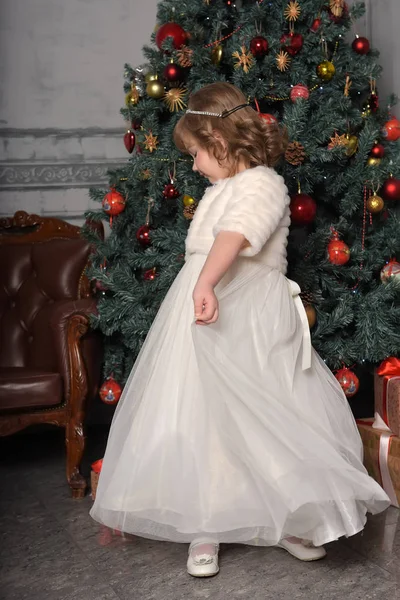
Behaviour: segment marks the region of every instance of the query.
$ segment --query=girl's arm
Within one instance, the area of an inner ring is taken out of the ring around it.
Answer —
[[[201,324],[210,324],[216,322],[218,318],[218,301],[214,292],[214,288],[220,281],[237,257],[239,253],[248,243],[244,235],[240,233],[227,231],[221,231],[216,237],[213,245],[209,253],[194,289],[193,295],[196,323]]]

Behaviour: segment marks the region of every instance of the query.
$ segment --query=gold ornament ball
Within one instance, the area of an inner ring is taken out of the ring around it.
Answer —
[[[146,87],[146,92],[148,96],[155,99],[159,99],[163,97],[165,92],[164,86],[157,80],[153,80],[148,83]]]
[[[305,304],[305,309],[310,329],[313,328],[316,322],[317,317],[315,307],[310,304]]]
[[[211,55],[211,62],[215,65],[219,65],[222,59],[223,55],[223,49],[222,45],[216,45],[213,49]]]
[[[347,145],[346,148],[346,155],[349,157],[353,156],[356,152],[358,148],[358,138],[354,135],[346,134]]]
[[[367,208],[369,212],[374,214],[382,211],[384,207],[384,203],[383,199],[379,196],[375,194],[369,198],[367,202]]]
[[[381,162],[381,158],[369,157],[367,161],[367,165],[370,166],[374,167],[379,165]]]
[[[183,198],[183,203],[186,207],[195,205],[196,202],[195,202],[194,198],[188,195],[184,195]]]
[[[158,76],[157,74],[147,73],[145,76],[145,82],[148,83],[152,81],[158,80]]]
[[[317,68],[317,74],[322,80],[327,82],[331,80],[335,74],[336,70],[335,67],[332,62],[328,61],[324,61],[318,65]]]
[[[132,106],[136,106],[138,104],[140,96],[138,91],[136,87],[134,87],[126,94],[125,99],[125,103],[128,108]]]

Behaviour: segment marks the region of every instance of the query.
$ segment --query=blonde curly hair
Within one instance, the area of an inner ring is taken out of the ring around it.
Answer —
[[[188,149],[194,141],[215,157],[220,165],[223,161],[229,165],[231,175],[236,174],[239,163],[243,163],[249,168],[261,165],[272,167],[276,165],[285,151],[287,144],[287,133],[276,123],[268,124],[252,107],[246,106],[224,118],[213,116],[186,113],[178,122],[174,130],[173,138],[176,145],[182,152],[188,153]],[[190,96],[188,108],[192,110],[210,112],[220,114],[224,111],[228,111],[239,105],[247,103],[245,96],[238,88],[231,84],[224,82],[216,82],[202,88]]]

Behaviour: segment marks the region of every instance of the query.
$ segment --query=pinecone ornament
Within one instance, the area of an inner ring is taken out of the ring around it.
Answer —
[[[188,220],[192,220],[196,211],[197,207],[197,205],[191,205],[189,206],[185,206],[183,213],[184,217]]]
[[[183,46],[180,50],[177,51],[178,61],[179,65],[184,68],[188,68],[192,66],[193,64],[193,50],[187,46]]]
[[[295,141],[288,144],[285,154],[285,158],[287,162],[295,166],[297,166],[303,163],[306,156],[305,150],[302,144]]]

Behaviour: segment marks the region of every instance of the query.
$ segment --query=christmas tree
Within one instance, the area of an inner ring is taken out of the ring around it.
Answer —
[[[158,4],[157,27],[144,51],[147,62],[139,67],[125,65],[125,105],[121,112],[128,125],[123,141],[130,156],[125,165],[110,174],[110,190],[91,190],[92,197],[102,203],[102,210],[89,213],[90,220],[110,219],[111,235],[102,242],[89,228],[86,233],[95,245],[91,275],[97,288],[99,313],[93,323],[106,335],[105,373],[124,383],[159,307],[184,261],[184,239],[206,184],[192,169],[190,157],[181,154],[173,144],[173,129],[185,109],[190,93],[213,81],[228,81],[238,86],[263,119],[280,122],[288,131],[289,145],[279,169],[292,197],[292,229],[289,246],[289,275],[301,285],[316,348],[332,369],[377,363],[389,355],[400,355],[399,273],[400,241],[398,202],[400,198],[400,152],[396,141],[400,136],[400,122],[389,113],[394,97],[384,102],[378,97],[377,82],[381,71],[377,51],[371,48],[368,39],[349,33],[352,26],[365,10],[361,2],[349,8],[344,0],[194,0],[163,0]],[[357,382],[350,371],[345,371],[342,383],[349,397],[357,390]]]

